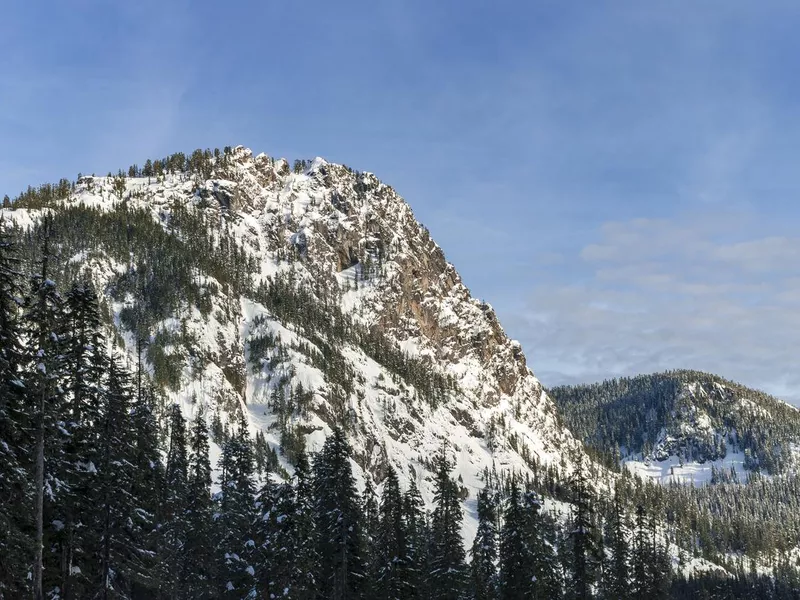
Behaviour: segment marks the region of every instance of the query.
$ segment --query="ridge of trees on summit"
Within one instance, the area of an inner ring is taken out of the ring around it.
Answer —
[[[455,379],[433,368],[429,359],[411,357],[392,344],[379,329],[362,327],[339,309],[335,291],[316,284],[312,289],[298,284],[291,274],[278,275],[254,287],[252,277],[259,269],[256,256],[243,249],[234,236],[231,218],[226,212],[205,211],[201,205],[187,206],[175,200],[158,222],[149,211],[127,205],[122,194],[111,212],[79,204],[54,204],[54,200],[66,198],[75,187],[64,180],[59,185],[44,185],[13,200],[13,208],[53,207],[54,243],[62,257],[84,257],[80,260],[61,261],[53,277],[56,282],[68,282],[80,276],[86,262],[94,256],[103,257],[125,267],[121,273],[115,273],[106,292],[111,299],[127,303],[120,315],[121,324],[141,342],[143,355],[154,366],[157,386],[177,389],[182,367],[204,357],[189,357],[179,351],[192,339],[181,339],[188,333],[157,329],[158,322],[195,305],[205,318],[222,292],[228,297],[243,296],[259,301],[280,318],[300,328],[324,351],[322,357],[306,348],[310,357],[341,390],[346,398],[353,387],[337,342],[350,343],[412,385],[421,398],[435,406],[456,390]],[[129,177],[155,177],[168,173],[205,176],[226,174],[233,149],[197,150],[189,155],[177,153],[162,160],[145,162],[145,167],[132,166],[127,171]],[[361,278],[380,278],[388,249],[367,245],[362,261]],[[29,230],[15,232],[27,265],[37,261],[39,221]],[[234,359],[224,373],[236,390],[244,385],[244,365]],[[280,261],[302,260],[302,249],[290,243],[276,253]],[[125,171],[112,178],[124,187]],[[353,193],[362,193],[357,180]],[[299,161],[304,170],[311,163]]]
[[[766,394],[710,374],[685,369],[656,374],[608,380],[598,384],[555,387],[548,391],[558,407],[567,427],[587,445],[594,457],[613,469],[618,469],[622,450],[628,455],[640,454],[662,460],[673,454],[685,461],[712,461],[725,457],[728,451],[744,452],[745,468],[754,472],[761,471],[771,475],[785,473],[792,464],[792,446],[800,442],[800,411]],[[707,419],[709,423],[700,423],[698,419]],[[670,439],[666,440],[661,437],[665,432]]]

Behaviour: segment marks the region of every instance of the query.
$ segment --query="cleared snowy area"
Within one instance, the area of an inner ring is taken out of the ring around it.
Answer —
[[[646,479],[650,479],[662,484],[667,484],[672,482],[700,486],[712,483],[712,467],[718,471],[735,472],[739,481],[743,483],[747,480],[748,472],[744,467],[744,452],[728,452],[725,458],[713,461],[707,461],[703,463],[693,462],[686,462],[674,455],[663,461],[650,460],[646,461],[627,459],[622,461],[624,467],[634,474]]]

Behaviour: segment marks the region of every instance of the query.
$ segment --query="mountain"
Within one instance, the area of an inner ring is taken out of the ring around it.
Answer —
[[[664,373],[609,380],[598,384],[558,387],[549,390],[568,428],[611,467],[621,459],[631,468],[662,481],[678,480],[697,483],[722,481],[732,478],[744,481],[753,472],[775,475],[784,474],[797,466],[797,449],[800,442],[800,411],[778,399],[717,376],[695,371],[679,370]]]
[[[678,454],[685,460],[718,460],[727,449],[749,455],[749,468],[786,470],[792,416],[785,405],[751,395],[739,401],[730,382],[624,380],[593,388],[556,389],[557,406],[529,369],[520,345],[506,336],[491,306],[474,298],[403,198],[373,175],[321,160],[289,162],[231,147],[166,157],[102,177],[88,175],[30,189],[4,204],[0,226],[0,491],[8,501],[0,507],[0,597],[78,597],[393,597],[424,598],[609,597],[685,597],[702,590],[765,590],[761,597],[783,597],[776,584],[792,586],[800,516],[800,482],[795,477],[756,478],[746,487],[720,476],[720,486],[659,486],[618,470],[621,439],[629,462]],[[740,499],[735,506],[722,500],[734,492]]]
[[[470,507],[490,469],[531,474],[534,467],[552,465],[568,474],[582,454],[581,446],[557,420],[555,406],[529,368],[520,345],[506,336],[491,305],[473,298],[456,270],[394,189],[372,175],[318,159],[293,164],[239,147],[175,155],[105,177],[81,175],[76,181],[27,190],[2,215],[28,233],[51,214],[54,241],[63,260],[58,281],[68,281],[86,272],[100,292],[109,330],[135,366],[141,363],[170,402],[178,402],[190,418],[201,408],[224,425],[234,421],[238,411],[246,411],[252,434],[261,433],[271,449],[279,449],[281,466],[287,470],[299,447],[318,450],[334,424],[346,429],[359,476],[381,481],[391,464],[405,486],[414,479],[428,504],[433,499],[431,457],[446,447]],[[36,244],[30,243],[28,260],[35,260]]]

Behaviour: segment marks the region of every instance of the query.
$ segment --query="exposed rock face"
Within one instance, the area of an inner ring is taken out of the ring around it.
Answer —
[[[528,471],[532,461],[569,466],[582,452],[578,443],[557,425],[554,406],[528,367],[520,345],[507,337],[490,305],[474,299],[427,230],[417,222],[408,204],[391,188],[372,175],[317,159],[296,172],[285,162],[238,147],[213,162],[209,177],[180,173],[154,178],[128,178],[121,201],[107,177],[81,182],[65,204],[82,204],[113,212],[122,206],[145,208],[171,234],[170,217],[177,209],[196,215],[232,239],[255,266],[251,285],[290,274],[293,285],[310,291],[323,302],[336,302],[338,310],[413,358],[428,361],[428,369],[454,381],[445,401],[434,406],[388,364],[379,364],[366,349],[352,342],[326,339],[282,319],[259,303],[246,288],[240,295],[201,272],[213,304],[208,315],[189,305],[155,328],[180,328],[186,340],[185,356],[203,356],[201,361],[184,360],[179,387],[168,392],[192,414],[197,403],[229,408],[246,388],[241,406],[250,411],[252,428],[265,430],[269,443],[284,444],[286,431],[305,433],[309,449],[317,449],[331,422],[346,414],[357,464],[379,480],[390,463],[407,479],[416,478],[429,499],[428,459],[443,446],[449,450],[468,490],[480,487],[480,472],[491,467]],[[81,259],[91,266],[100,289],[108,290],[124,267],[96,253]],[[276,396],[296,397],[311,394],[302,409],[276,417]],[[270,349],[256,358],[253,343],[270,339]],[[333,361],[349,374],[341,382],[334,383]],[[18,222],[37,217],[24,211],[11,211]],[[125,303],[111,303],[118,316]],[[125,338],[124,327],[117,316],[115,323]]]

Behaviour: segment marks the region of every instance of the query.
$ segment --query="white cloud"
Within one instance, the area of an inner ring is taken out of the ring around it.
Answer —
[[[672,219],[640,219],[603,225],[598,242],[584,247],[579,256],[589,270],[587,278],[570,285],[543,282],[533,290],[526,315],[513,317],[508,323],[529,349],[530,361],[546,385],[599,379],[676,368],[691,368],[714,372],[798,402],[800,398],[800,372],[796,367],[795,347],[800,339],[800,276],[800,238],[759,236],[755,220],[686,214]],[[727,239],[741,239],[732,243],[721,239],[722,232]]]

